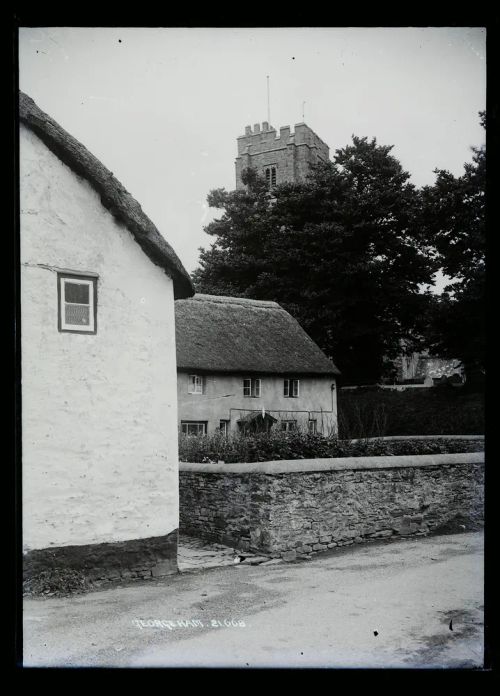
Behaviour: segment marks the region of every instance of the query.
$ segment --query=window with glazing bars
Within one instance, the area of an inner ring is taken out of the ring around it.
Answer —
[[[243,397],[260,397],[261,393],[261,380],[253,378],[245,378],[243,381]]]
[[[60,332],[85,333],[96,334],[97,296],[97,277],[91,277],[62,273],[58,273],[58,327]]]

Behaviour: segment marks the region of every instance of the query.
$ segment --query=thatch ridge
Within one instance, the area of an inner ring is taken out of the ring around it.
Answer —
[[[194,288],[190,277],[170,244],[164,239],[155,226],[143,211],[140,205],[106,167],[78,141],[49,116],[41,110],[29,96],[20,91],[19,96],[19,120],[39,137],[54,154],[77,174],[86,179],[99,195],[103,204],[117,220],[127,227],[143,250],[153,263],[164,269],[173,278],[175,298],[185,298],[194,295]]]
[[[338,370],[292,316],[277,303],[248,299],[196,294],[193,298],[175,301],[177,360],[177,367],[180,371],[225,372],[256,374],[315,375],[329,375],[340,374]]]
[[[277,302],[264,300],[257,300],[250,298],[239,297],[221,296],[211,295],[200,293],[196,293],[191,299],[195,301],[208,301],[217,303],[228,304],[228,303],[233,304],[247,306],[253,306],[263,308],[269,307],[270,308],[280,308],[280,306]]]

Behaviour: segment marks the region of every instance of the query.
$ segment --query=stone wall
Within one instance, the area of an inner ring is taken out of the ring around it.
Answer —
[[[35,582],[42,574],[46,576],[54,573],[56,578],[60,572],[76,571],[87,580],[102,583],[123,579],[160,577],[178,573],[177,559],[178,529],[165,536],[111,543],[56,547],[48,549],[38,549],[25,553],[23,557],[23,583]]]
[[[325,162],[329,160],[329,147],[305,123],[295,124],[295,130],[292,134],[290,126],[281,127],[279,135],[275,129],[265,121],[260,128],[260,124],[255,124],[253,129],[247,125],[245,134],[237,138],[238,154],[235,164],[236,172],[236,189],[245,188],[241,178],[242,171],[249,167],[255,168],[262,176],[266,167],[272,166],[276,167],[277,184],[304,180],[309,172],[311,165],[321,161]]]
[[[242,550],[254,550],[291,560],[300,555],[380,538],[421,535],[442,531],[474,529],[483,525],[484,453],[457,454],[302,460],[248,464],[180,464],[180,531],[233,546]]]

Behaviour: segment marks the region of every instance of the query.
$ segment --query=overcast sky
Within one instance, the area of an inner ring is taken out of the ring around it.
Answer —
[[[330,154],[350,141],[352,134],[377,138],[378,143],[395,145],[393,152],[418,186],[434,182],[433,168],[440,167],[459,175],[471,157],[470,146],[482,144],[484,137],[477,113],[485,108],[486,89],[485,30],[480,28],[350,28],[244,29],[48,28],[20,28],[19,43],[20,89],[30,95],[38,104],[105,164],[131,193],[174,248],[190,273],[197,266],[198,246],[208,246],[212,240],[202,229],[217,213],[208,209],[205,198],[210,189],[235,187],[236,138],[244,132],[245,125],[267,120],[267,74],[270,78],[271,125],[277,128],[304,120],[330,147]]]

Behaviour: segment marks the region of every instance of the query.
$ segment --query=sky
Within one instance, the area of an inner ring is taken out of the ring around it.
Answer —
[[[221,212],[207,208],[206,197],[211,188],[235,189],[236,138],[244,133],[245,126],[268,120],[267,75],[270,88],[270,122],[276,129],[304,121],[330,146],[330,155],[350,142],[352,135],[374,137],[382,145],[394,145],[393,152],[418,187],[435,182],[434,168],[446,169],[460,176],[465,162],[471,161],[471,148],[485,141],[478,114],[486,104],[486,30],[482,28],[178,28],[28,27],[19,29],[19,88],[33,98],[38,106],[87,147],[118,178],[173,247],[189,273],[198,266],[199,247],[208,247],[213,240],[202,228]]]

